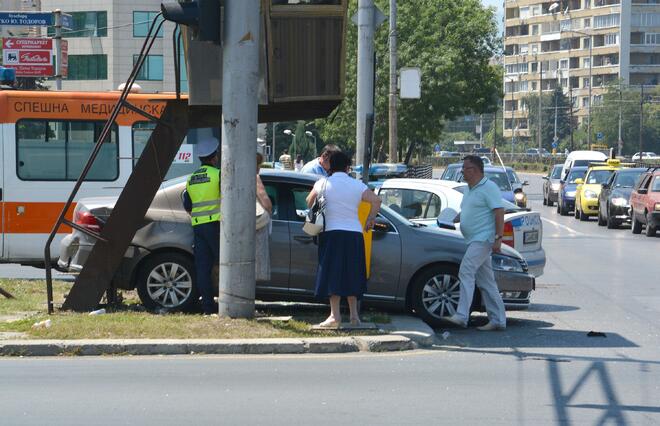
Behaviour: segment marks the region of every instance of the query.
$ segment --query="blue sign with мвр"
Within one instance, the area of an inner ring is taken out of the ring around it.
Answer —
[[[599,132],[596,135],[597,140],[602,140],[604,137],[603,133]]]
[[[52,13],[32,12],[0,12],[0,25],[5,26],[52,26],[54,22],[54,18]]]
[[[69,30],[73,29],[73,19],[72,15],[62,13],[61,18],[61,22],[62,28]]]

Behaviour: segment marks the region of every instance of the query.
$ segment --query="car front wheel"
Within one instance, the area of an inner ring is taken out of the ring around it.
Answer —
[[[454,315],[457,309],[460,296],[460,282],[458,278],[458,267],[445,265],[443,266],[434,266],[424,271],[417,277],[413,283],[410,295],[411,299],[411,305],[417,316],[432,326],[439,326],[444,325],[442,318]]]
[[[642,224],[636,218],[635,213],[632,209],[631,212],[632,225],[631,229],[633,234],[640,234],[642,230]]]
[[[651,237],[655,236],[656,232],[656,228],[653,224],[653,220],[650,214],[647,215],[646,230],[646,236]]]
[[[173,252],[171,253],[158,253],[146,259],[137,276],[136,288],[141,301],[147,309],[187,310],[195,304],[199,297],[196,287],[193,285],[194,263],[188,256],[180,253]]]

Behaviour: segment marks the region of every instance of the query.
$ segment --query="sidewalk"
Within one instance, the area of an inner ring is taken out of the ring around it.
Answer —
[[[410,350],[431,345],[435,340],[435,334],[429,326],[417,318],[408,316],[392,316],[390,324],[380,325],[380,329],[390,333],[385,335],[305,338],[255,339],[101,339],[71,340],[0,340],[0,356],[49,356],[74,355],[78,356],[119,355],[180,355],[203,354],[291,354],[318,353],[379,352],[401,351]]]

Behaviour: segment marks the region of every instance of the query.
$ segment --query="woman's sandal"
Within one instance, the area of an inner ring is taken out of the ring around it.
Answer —
[[[342,322],[330,319],[326,319],[326,320],[322,322],[317,325],[318,328],[323,328],[334,329],[339,328],[339,327],[341,323]]]
[[[354,326],[360,326],[361,324],[361,320],[358,318],[354,318],[350,320],[350,324]]]

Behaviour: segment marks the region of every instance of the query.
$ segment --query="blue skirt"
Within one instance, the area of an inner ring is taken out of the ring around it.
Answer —
[[[359,298],[366,292],[367,280],[363,234],[359,232],[336,230],[323,232],[319,235],[318,266],[315,287],[315,294],[317,298],[324,299],[331,295],[344,296],[355,296]]]

